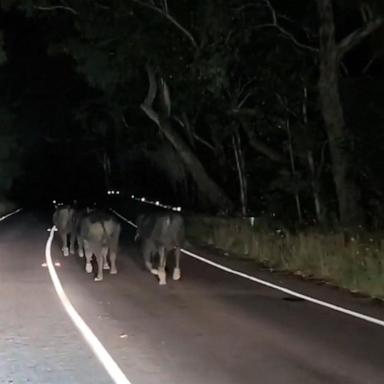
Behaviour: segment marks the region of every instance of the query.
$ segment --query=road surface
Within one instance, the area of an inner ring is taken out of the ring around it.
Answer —
[[[284,294],[217,270],[185,256],[182,260],[183,280],[160,287],[153,276],[142,270],[136,246],[132,241],[133,231],[124,224],[122,233],[123,239],[118,260],[119,275],[107,275],[103,282],[96,283],[84,272],[83,260],[72,256],[64,258],[55,239],[52,248],[53,259],[61,263],[57,271],[69,299],[133,384],[175,383],[186,384],[252,384],[256,383],[269,384],[342,384],[382,384],[384,380],[384,328],[302,301],[292,300]],[[47,268],[43,268],[45,244],[48,238],[49,216],[27,212],[13,216],[0,224],[0,383],[70,384],[75,383],[113,383],[65,312],[53,288]],[[282,275],[272,274],[245,263],[231,262],[239,268],[302,292],[384,319],[384,307],[327,287],[315,285]]]

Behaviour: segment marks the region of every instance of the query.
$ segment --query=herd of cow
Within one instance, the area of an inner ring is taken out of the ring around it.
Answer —
[[[85,269],[88,274],[93,272],[92,260],[95,256],[97,267],[95,281],[103,281],[103,271],[108,269],[112,275],[117,273],[116,261],[121,230],[121,224],[113,213],[93,207],[78,208],[75,204],[69,205],[60,204],[55,206],[53,217],[53,223],[56,227],[62,243],[62,251],[64,256],[75,255],[76,245],[79,257],[85,257]],[[167,255],[174,249],[175,260],[173,272],[173,279],[178,281],[181,277],[180,264],[180,249],[184,241],[184,220],[180,214],[168,212],[153,212],[139,215],[136,221],[137,227],[135,240],[140,240],[143,259],[145,268],[158,277],[160,286],[166,284],[166,273]]]

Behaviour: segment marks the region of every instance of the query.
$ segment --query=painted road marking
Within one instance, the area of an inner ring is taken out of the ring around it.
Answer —
[[[10,217],[19,212],[23,209],[22,208],[18,208],[20,209],[17,209],[1,217],[0,218],[0,222],[8,218],[9,217]]]
[[[46,262],[53,285],[62,304],[73,322],[85,339],[94,353],[106,370],[115,384],[132,384],[125,375],[118,365],[111,356],[89,327],[81,317],[71,303],[66,295],[55,269],[55,267],[52,261],[51,246],[55,231],[55,227],[53,226],[46,244],[45,252],[46,258]]]
[[[345,308],[311,297],[278,285],[269,282],[236,270],[230,268],[202,257],[185,249],[180,249],[183,253],[195,259],[228,273],[241,277],[259,284],[284,293],[307,301],[324,307],[359,319],[384,327],[384,320],[376,318]],[[136,228],[138,227],[132,222],[119,213],[112,209],[115,214],[124,221]]]

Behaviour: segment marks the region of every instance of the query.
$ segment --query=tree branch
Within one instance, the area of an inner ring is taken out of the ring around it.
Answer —
[[[68,6],[61,5],[58,5],[54,6],[35,6],[32,8],[43,11],[48,11],[63,10],[67,11],[77,16],[78,14],[78,12],[74,9]]]
[[[244,96],[238,103],[235,107],[239,109],[242,108],[245,103],[248,99],[253,93],[254,92],[247,92]]]
[[[168,4],[167,0],[163,0],[163,5],[164,11],[167,15],[169,12],[168,8]]]
[[[288,103],[286,99],[282,97],[279,93],[275,92],[275,95],[281,105],[286,111],[287,112],[291,114],[292,116],[297,117],[297,113],[292,109],[290,108]]]
[[[216,148],[206,140],[201,137],[195,133],[193,133],[193,136],[196,140],[197,141],[204,145],[211,150],[211,151],[216,152]]]
[[[363,41],[364,39],[377,30],[384,24],[384,19],[380,17],[378,18],[367,23],[367,24],[353,32],[341,40],[338,44],[338,54],[339,60],[348,52]]]
[[[124,113],[121,113],[121,120],[125,128],[130,129],[129,125],[128,124],[125,116]]]
[[[262,154],[271,160],[276,163],[285,164],[286,160],[283,155],[282,155],[277,151],[270,147],[262,141],[256,137],[251,127],[247,126],[245,123],[241,122],[242,127],[248,138],[250,144],[253,149]]]
[[[195,132],[193,130],[185,113],[184,112],[182,118],[177,117],[173,117],[187,132],[191,145],[193,145],[193,140],[195,140],[199,142],[211,150],[211,151],[216,152],[216,150],[214,146],[206,140],[204,139]]]
[[[190,32],[177,21],[174,17],[169,14],[167,2],[164,2],[164,9],[159,8],[152,4],[150,4],[142,0],[130,0],[133,2],[139,5],[152,10],[153,11],[158,13],[162,16],[169,21],[187,37],[194,47],[194,48],[198,48],[198,43],[197,45],[196,41]]]
[[[250,8],[257,8],[258,6],[258,4],[253,3],[250,3],[246,4],[239,6],[235,8],[234,9],[235,12],[242,12]]]
[[[174,116],[175,121],[183,128],[184,128],[186,136],[188,137],[188,140],[191,146],[194,146],[194,141],[193,130],[189,122],[189,120],[185,112],[183,112],[181,116],[182,117]]]
[[[256,117],[260,116],[261,113],[259,109],[253,108],[233,108],[229,113],[230,115],[234,115],[246,117]]]
[[[167,84],[163,78],[161,78],[160,81],[161,93],[161,97],[162,107],[164,111],[164,114],[168,117],[170,117],[171,113],[171,102],[169,88]]]
[[[157,92],[157,84],[154,72],[152,68],[148,63],[146,66],[147,77],[148,75],[149,86],[146,98],[145,97],[144,104],[145,104],[151,107],[155,99]]]
[[[262,24],[256,27],[257,29],[262,28],[267,28],[269,27],[277,29],[280,33],[298,47],[312,52],[318,53],[319,49],[315,47],[299,42],[293,34],[284,28],[278,23],[278,19],[277,14],[275,10],[270,1],[271,0],[264,0],[264,2],[266,6],[269,10],[271,14],[272,19],[271,23]]]
[[[150,119],[156,123],[156,125],[160,126],[159,116],[158,115],[150,106],[143,104],[141,104],[141,108]]]
[[[303,43],[299,42],[294,35],[290,32],[289,32],[278,24],[270,23],[265,23],[267,24],[262,24],[254,28],[255,29],[268,28],[274,28],[278,30],[281,34],[289,40],[295,45],[299,48],[310,51],[310,52],[317,53],[319,52],[319,48],[314,47]]]
[[[362,74],[366,75],[368,71],[372,65],[378,57],[377,53],[376,55],[375,53],[373,56],[364,67],[362,71]]]
[[[148,78],[149,83],[147,96],[141,105],[141,109],[146,113],[148,117],[152,120],[159,126],[160,126],[160,121],[158,113],[153,109],[153,103],[157,93],[157,85],[155,75],[153,70],[147,63],[146,68],[146,70]]]

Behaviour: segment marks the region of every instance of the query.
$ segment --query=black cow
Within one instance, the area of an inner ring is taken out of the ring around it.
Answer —
[[[69,252],[74,253],[74,244],[72,240],[69,245],[71,249],[69,251],[68,242],[68,237],[70,234],[72,239],[74,231],[73,223],[73,219],[75,211],[73,207],[69,205],[58,204],[53,215],[53,223],[57,229],[62,242],[62,249],[64,256],[69,256]]]
[[[166,270],[165,272],[168,252],[174,249],[175,254],[175,264],[173,272],[173,279],[178,281],[181,277],[180,264],[180,249],[184,241],[185,234],[184,221],[181,215],[174,213],[166,213],[153,213],[140,215],[137,219],[137,232],[134,240],[141,238],[142,252],[146,268],[152,273],[158,275],[160,285],[166,285]],[[153,268],[153,258],[157,253],[159,256],[159,261],[158,268]]]
[[[77,241],[78,249],[78,253],[79,257],[83,258],[84,256],[84,248],[81,239],[80,235],[81,223],[83,219],[95,209],[94,207],[90,206],[89,206],[85,208],[79,208],[75,210],[73,217],[73,225],[74,229],[71,236],[71,242],[75,242],[76,239]]]
[[[96,259],[98,268],[95,281],[99,281],[103,280],[103,269],[110,269],[111,274],[117,274],[116,260],[121,229],[121,225],[114,216],[106,212],[101,211],[97,209],[93,209],[88,212],[83,212],[79,220],[78,227],[78,233],[77,237],[80,257],[83,251],[86,258],[86,273],[92,273],[92,266],[91,262],[94,254]],[[108,252],[111,266],[109,267],[107,259]]]

